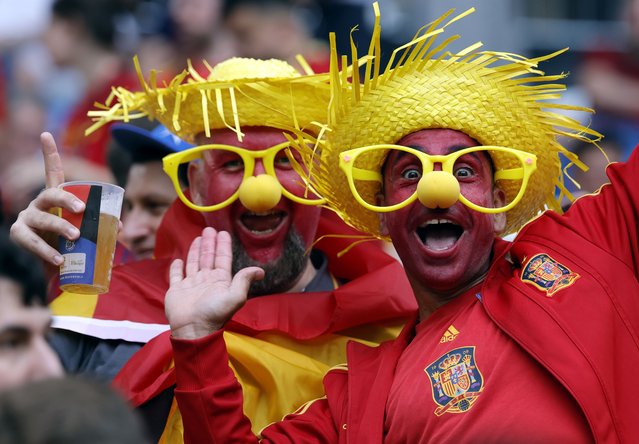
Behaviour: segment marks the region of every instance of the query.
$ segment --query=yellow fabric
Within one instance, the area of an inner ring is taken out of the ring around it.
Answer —
[[[92,318],[96,308],[98,299],[98,295],[82,294],[63,292],[57,298],[53,300],[49,306],[53,315],[76,316],[81,317]]]
[[[243,389],[244,399],[244,413],[251,419],[253,432],[257,433],[270,423],[281,420],[286,414],[293,412],[310,399],[321,397],[324,393],[322,380],[327,371],[336,365],[346,362],[346,344],[349,339],[372,345],[395,338],[403,326],[403,320],[381,325],[360,327],[325,336],[312,340],[300,341],[275,333],[264,333],[254,337],[228,332],[224,335],[232,367]],[[159,442],[163,444],[183,443],[183,430],[181,416],[174,400],[164,432]]]

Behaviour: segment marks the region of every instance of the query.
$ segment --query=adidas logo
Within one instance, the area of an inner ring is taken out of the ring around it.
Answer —
[[[456,338],[459,333],[459,331],[451,324],[447,329],[443,335],[440,340],[440,343],[443,343],[450,342],[456,339]]]

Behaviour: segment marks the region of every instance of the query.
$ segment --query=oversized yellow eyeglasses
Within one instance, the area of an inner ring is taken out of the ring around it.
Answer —
[[[253,211],[266,211],[276,206],[282,195],[299,204],[312,205],[322,204],[326,201],[308,188],[295,170],[298,166],[304,169],[299,153],[290,146],[290,142],[285,142],[263,150],[255,151],[228,145],[214,144],[199,146],[163,157],[163,168],[171,179],[179,197],[185,205],[194,210],[204,212],[216,211],[229,205],[239,198],[243,205]],[[208,171],[208,205],[200,205],[192,201],[183,191],[178,178],[180,167],[194,160],[204,161]],[[262,159],[265,173],[254,177],[256,159]]]
[[[479,146],[462,149],[446,155],[430,155],[412,148],[398,145],[375,145],[353,149],[340,153],[339,167],[346,175],[353,196],[363,207],[376,212],[390,212],[402,208],[418,199],[429,208],[448,208],[458,200],[473,210],[485,213],[500,213],[512,209],[523,197],[530,176],[536,169],[536,155],[519,150],[496,146]],[[494,173],[494,179],[506,191],[506,203],[497,207],[487,207],[482,205],[485,196],[477,196],[469,192],[469,185],[481,179],[482,159],[484,154],[500,161],[494,163],[500,166]],[[399,190],[400,202],[380,203],[377,195],[383,182],[382,173],[371,168],[380,166],[382,159],[387,158],[394,153],[394,165],[386,165],[384,174],[393,184],[394,189]],[[435,164],[441,164],[441,171],[435,171]]]

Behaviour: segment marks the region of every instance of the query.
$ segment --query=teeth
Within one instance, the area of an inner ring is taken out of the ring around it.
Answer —
[[[249,212],[246,214],[253,216],[268,216],[274,214],[278,213],[277,212],[276,210],[267,210],[269,211],[255,212]]]
[[[446,219],[432,219],[434,220],[429,220],[422,224],[420,227],[421,228],[428,226],[428,225],[443,224],[448,223],[453,224],[455,223],[450,220]]]
[[[249,230],[254,234],[259,234],[263,235],[264,234],[268,234],[274,231],[272,230],[274,229],[269,229],[261,231],[257,230]]]

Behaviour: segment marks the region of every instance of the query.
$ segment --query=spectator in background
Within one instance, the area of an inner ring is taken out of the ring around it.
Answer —
[[[44,186],[41,173],[42,165],[42,158],[39,146],[39,136],[45,124],[45,110],[44,105],[37,95],[24,93],[14,97],[11,102],[4,129],[5,133],[0,142],[0,148],[3,160],[0,166],[0,187],[3,191],[2,196],[4,208],[9,222],[16,219],[18,212],[24,209]]]
[[[0,444],[87,444],[141,444],[149,442],[143,435],[141,422],[121,397],[107,385],[74,377],[69,377],[56,381],[41,381],[8,390],[0,394]]]
[[[127,169],[126,181],[122,185],[126,188],[121,218],[123,225],[118,238],[133,254],[136,259],[150,259],[153,255],[157,231],[163,216],[177,196],[170,178],[164,172],[162,166],[162,158],[166,155],[189,148],[193,146],[171,133],[163,125],[142,120],[133,124],[119,123],[112,126],[111,133],[115,143],[108,155],[112,165],[125,154],[129,154],[131,163]]]
[[[593,102],[594,107],[597,112],[593,117],[593,124],[605,134],[608,141],[612,140],[621,150],[621,160],[626,160],[631,151],[639,141],[639,0],[625,0],[621,18],[628,26],[628,38],[623,47],[619,48],[619,42],[608,42],[600,44],[586,55],[580,68],[580,81]]]
[[[84,178],[90,177],[96,180],[112,181],[111,176],[106,166],[106,148],[109,135],[108,128],[102,128],[89,136],[85,136],[85,130],[92,124],[86,113],[95,103],[105,101],[111,92],[111,85],[136,85],[137,81],[130,68],[127,61],[137,42],[133,17],[131,13],[135,1],[119,0],[55,0],[52,5],[52,19],[44,38],[54,62],[59,67],[73,67],[81,72],[85,85],[85,94],[71,114],[61,137],[61,147],[68,173],[78,172]]]
[[[239,56],[263,59],[275,58],[285,60],[296,66],[295,55],[302,54],[315,73],[328,72],[329,64],[329,51],[326,43],[314,38],[302,13],[302,9],[291,0],[228,0],[225,9],[226,24],[236,37]]]
[[[7,113],[7,101],[6,82],[4,68],[3,64],[0,58],[0,131],[1,131],[6,119]]]
[[[39,261],[10,241],[6,230],[0,230],[0,391],[30,381],[61,376],[63,372],[61,363],[48,343],[46,338],[50,330],[51,316],[44,303],[46,290],[44,275]]]
[[[224,0],[168,0],[166,12],[157,11],[153,13],[156,29],[142,40],[138,52],[142,72],[146,73],[152,68],[157,70],[160,76],[168,80],[185,68],[187,59],[191,61],[197,72],[204,76],[210,74],[206,64],[212,66],[237,54],[235,39],[227,29],[222,17]],[[141,20],[145,19],[141,7],[138,11]],[[157,18],[164,13],[163,21]]]

